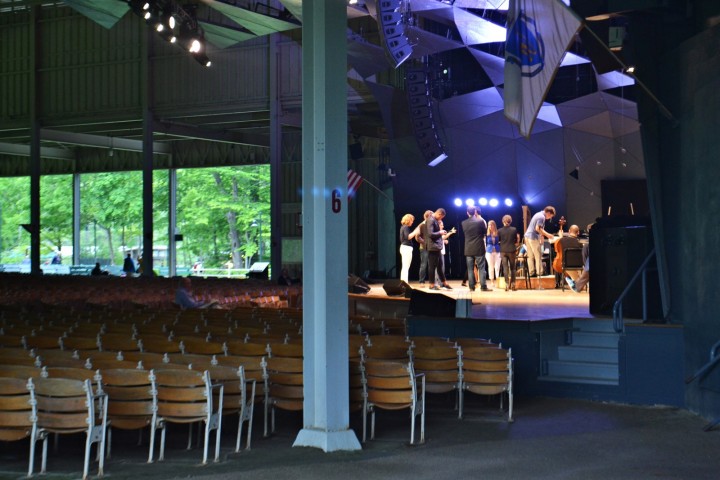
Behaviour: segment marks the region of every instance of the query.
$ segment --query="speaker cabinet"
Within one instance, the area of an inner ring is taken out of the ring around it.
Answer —
[[[649,226],[606,227],[599,223],[591,229],[590,250],[590,313],[600,315],[612,315],[613,306],[650,252],[653,247],[652,231]],[[660,297],[659,281],[655,262],[651,264],[646,277],[648,317],[660,318],[662,311]],[[639,278],[625,297],[623,304],[623,316],[627,318],[642,318],[642,279]]]
[[[443,294],[433,293],[429,293],[415,289],[411,293],[408,313],[411,315],[418,315],[450,318],[454,318],[456,313],[456,300]]]
[[[408,102],[413,130],[419,147],[426,161],[430,164],[434,165],[446,157],[445,153],[437,133],[437,128],[432,109],[432,98],[428,81],[428,74],[425,70],[417,69],[411,69],[406,72],[406,91],[408,95]]]
[[[383,285],[384,290],[388,296],[403,296],[406,298],[410,298],[413,290],[407,283],[401,280],[397,279],[390,279],[385,281]]]
[[[369,293],[370,289],[367,283],[366,283],[359,277],[351,273],[348,277],[348,292],[358,294],[365,294]]]
[[[412,48],[405,33],[403,14],[400,10],[401,4],[400,0],[382,0],[377,3],[378,10],[377,15],[382,45],[383,43],[386,53],[392,65],[396,68],[410,57],[412,53]]]

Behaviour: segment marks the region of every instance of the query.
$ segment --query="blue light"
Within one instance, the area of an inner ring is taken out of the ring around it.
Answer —
[[[462,200],[459,198],[455,198],[454,202],[455,206],[459,207],[462,206]]]
[[[494,207],[493,208],[498,206],[499,202],[496,198],[491,198],[489,202],[490,207]]]
[[[478,201],[479,205],[481,206],[485,206],[489,203],[488,202],[487,198],[483,197],[481,197]]]
[[[504,204],[508,207],[512,207],[513,203],[512,199],[508,198],[507,197],[504,201]]]
[[[474,203],[475,205],[474,199],[468,198],[465,202],[466,206],[471,207],[469,206],[474,206]]]

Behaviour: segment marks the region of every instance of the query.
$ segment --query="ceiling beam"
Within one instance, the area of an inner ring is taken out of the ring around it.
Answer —
[[[41,158],[46,158],[64,160],[75,160],[75,153],[69,150],[58,148],[41,146],[40,153]],[[23,156],[30,157],[30,145],[8,143],[0,142],[0,154]]]
[[[224,130],[211,130],[205,129],[192,125],[179,124],[174,122],[154,122],[153,129],[156,132],[184,138],[213,141],[226,143],[250,145],[269,148],[269,135],[255,134],[243,132],[236,132]]]
[[[140,140],[136,140],[118,137],[103,136],[84,133],[78,133],[47,129],[41,129],[40,136],[42,141],[52,141],[61,143],[89,147],[101,148],[139,152],[143,152],[143,142]],[[171,145],[160,142],[153,142],[153,153],[169,155],[172,153]]]

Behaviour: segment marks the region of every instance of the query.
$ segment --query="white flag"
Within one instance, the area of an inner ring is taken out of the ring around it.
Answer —
[[[505,52],[504,91],[504,111],[507,119],[518,125],[520,133],[525,137],[529,136],[540,108],[562,59],[574,36],[581,26],[581,20],[560,0],[510,0],[507,23],[507,34]]]

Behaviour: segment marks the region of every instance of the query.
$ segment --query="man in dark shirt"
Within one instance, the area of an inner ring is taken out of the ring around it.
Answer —
[[[428,275],[431,290],[438,290],[441,288],[449,290],[452,289],[447,282],[443,270],[438,268],[440,260],[441,251],[444,245],[444,240],[443,236],[448,233],[440,227],[439,221],[445,217],[446,213],[444,209],[440,208],[426,219],[426,233],[424,239],[424,244],[428,254]],[[436,272],[441,283],[441,287],[435,286],[435,278]]]
[[[475,291],[476,283],[474,272],[474,266],[477,267],[482,291],[490,291],[486,284],[485,249],[485,238],[487,231],[487,223],[479,216],[477,207],[472,206],[467,208],[468,219],[464,220],[461,225],[464,235],[464,253],[466,257],[466,265],[468,274],[469,288],[471,291]]]

